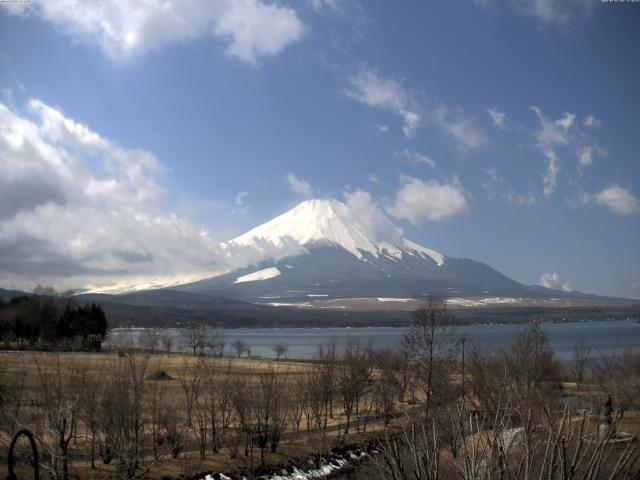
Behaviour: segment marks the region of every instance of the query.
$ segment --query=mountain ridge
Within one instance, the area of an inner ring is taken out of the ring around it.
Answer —
[[[404,297],[418,299],[434,295],[446,297],[490,296],[535,298],[552,297],[564,298],[589,296],[578,292],[566,292],[521,284],[483,263],[470,259],[450,257],[406,239],[401,229],[392,224],[388,218],[378,210],[373,212],[362,212],[334,199],[313,199],[302,202],[286,212],[225,243],[223,247],[230,256],[250,251],[254,261],[232,271],[172,288],[195,293],[213,294],[255,303],[276,304],[307,301],[311,298],[355,298]]]

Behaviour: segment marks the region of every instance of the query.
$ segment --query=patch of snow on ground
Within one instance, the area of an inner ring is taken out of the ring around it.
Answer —
[[[332,472],[340,469],[347,463],[346,460],[337,459],[332,463],[326,463],[319,468],[310,470],[306,472],[301,470],[294,466],[292,474],[282,475],[275,475],[268,477],[271,480],[303,480],[324,478]]]
[[[269,302],[271,303],[267,303],[267,305],[277,307],[309,307],[313,306],[311,304],[307,302],[301,303],[289,303],[273,302]]]
[[[521,298],[507,297],[465,298],[452,297],[446,300],[447,305],[463,307],[475,307],[502,304],[515,304],[523,302]]]
[[[379,302],[400,302],[404,303],[412,301],[412,299],[410,298],[393,298],[379,297],[375,299]]]
[[[275,267],[270,267],[245,275],[238,277],[233,284],[256,281],[261,281],[277,277],[282,273]]]

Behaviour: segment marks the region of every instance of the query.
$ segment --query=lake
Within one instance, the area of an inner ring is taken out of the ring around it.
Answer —
[[[376,348],[397,347],[406,329],[398,327],[370,327],[356,328],[342,327],[340,328],[295,328],[223,329],[227,339],[225,354],[231,354],[232,344],[236,339],[242,339],[251,349],[251,355],[267,358],[275,357],[271,347],[277,343],[283,343],[288,346],[287,358],[298,359],[307,359],[313,357],[319,345],[323,345],[335,339],[339,347],[344,348],[349,337],[359,340],[363,343],[370,343]],[[548,336],[558,358],[568,360],[572,358],[574,346],[582,340],[592,346],[594,356],[600,352],[607,354],[619,354],[632,344],[640,346],[640,322],[632,320],[611,320],[557,323],[545,323],[542,328]],[[476,345],[490,347],[504,347],[523,326],[511,324],[496,324],[494,325],[468,325],[456,327],[456,335],[465,335]],[[107,346],[114,334],[137,337],[143,329],[116,329],[109,334],[106,342]],[[166,332],[174,337],[174,350],[188,351],[181,343],[180,329],[167,329]]]

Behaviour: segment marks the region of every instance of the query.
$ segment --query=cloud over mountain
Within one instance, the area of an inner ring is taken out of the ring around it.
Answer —
[[[126,279],[173,278],[177,276],[196,277],[213,269],[212,259],[217,245],[210,232],[197,226],[187,219],[173,214],[162,207],[165,192],[160,182],[165,168],[154,155],[142,150],[127,149],[107,139],[53,107],[33,98],[28,102],[25,113],[15,112],[0,102],[0,190],[2,194],[0,213],[0,280],[3,284],[27,288],[37,282],[55,283],[61,288]]]
[[[427,221],[439,221],[468,212],[469,207],[465,190],[457,178],[450,181],[441,182],[432,180],[426,182],[419,179],[407,176],[401,178],[402,185],[396,194],[394,201],[385,209],[393,218],[406,220],[417,226]]]

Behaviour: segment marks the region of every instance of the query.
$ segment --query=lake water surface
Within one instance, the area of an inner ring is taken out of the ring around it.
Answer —
[[[251,355],[269,358],[275,357],[271,347],[277,343],[284,343],[289,348],[286,357],[296,359],[304,359],[313,357],[319,347],[335,339],[340,348],[344,348],[350,337],[378,348],[398,346],[406,329],[398,327],[362,327],[354,328],[343,327],[339,328],[293,328],[223,329],[227,339],[225,354],[231,354],[232,344],[237,338],[242,340],[251,348]],[[632,344],[640,346],[640,323],[635,320],[592,321],[543,324],[543,329],[548,336],[558,358],[567,360],[572,358],[574,346],[582,340],[592,346],[594,356],[600,352],[607,354],[619,354]],[[507,345],[523,326],[510,324],[498,325],[469,325],[456,327],[456,335],[465,335],[475,345],[500,348]],[[129,335],[136,337],[141,334],[141,329],[118,329],[111,332],[107,340],[107,345],[114,335]],[[168,329],[167,333],[175,337],[173,350],[188,351],[181,343],[180,329]]]

